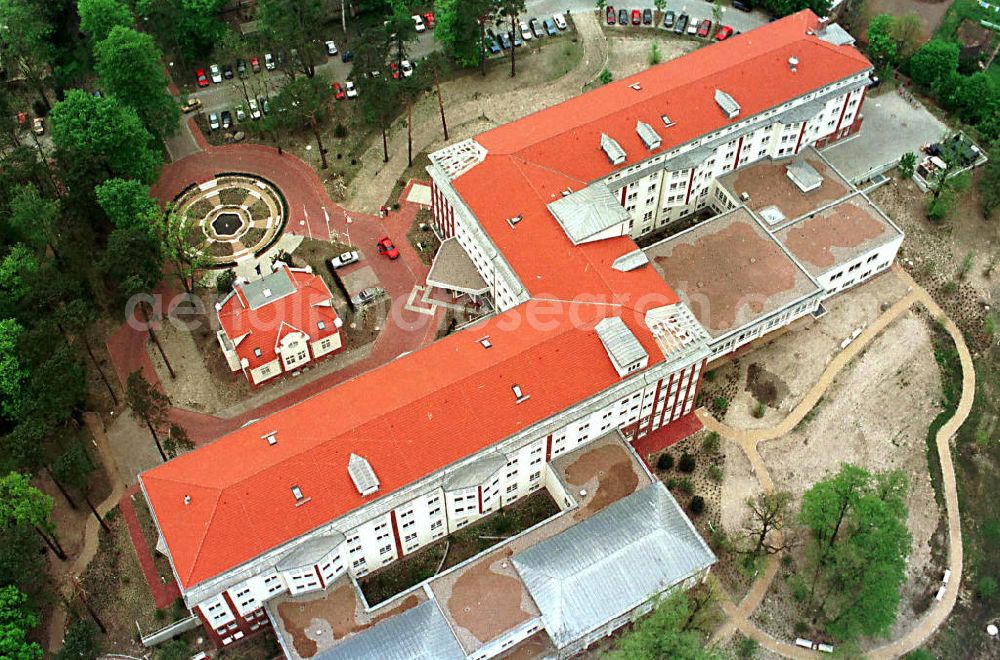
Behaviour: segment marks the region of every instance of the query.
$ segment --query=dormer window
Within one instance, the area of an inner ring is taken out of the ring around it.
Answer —
[[[525,394],[519,384],[514,384],[511,389],[514,394],[516,399],[516,403],[520,403],[530,398],[530,395]]]
[[[254,350],[254,354],[256,357],[260,357],[262,356],[262,352],[260,348],[255,348]]]
[[[317,326],[319,330],[325,330],[326,326],[324,321],[322,320],[321,320],[317,322]]]
[[[291,491],[296,501],[296,506],[299,506],[307,502],[309,499],[304,496],[299,486],[298,485],[291,486]]]
[[[276,431],[275,432],[271,432],[262,436],[262,440],[263,439],[267,440],[268,444],[272,446],[277,444]]]
[[[483,348],[488,349],[492,347],[492,344],[488,336],[486,336],[482,338],[477,341],[483,346]]]

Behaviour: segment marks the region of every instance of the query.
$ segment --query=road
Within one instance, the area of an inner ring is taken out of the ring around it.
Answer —
[[[230,109],[243,102],[246,97],[270,96],[280,88],[288,78],[281,70],[269,71],[263,70],[258,74],[248,73],[245,79],[235,78],[189,94],[200,100],[206,113]],[[596,4],[591,0],[528,0],[526,16],[544,18],[553,14],[567,12],[572,13],[593,12]],[[723,7],[722,23],[744,32],[764,24],[768,21],[768,17],[760,11],[749,13],[734,10],[730,7]],[[697,21],[706,18],[712,18],[712,4],[703,0],[667,0],[667,9],[675,11],[678,15],[684,12]],[[343,63],[337,55],[317,66],[317,71],[324,77],[332,81],[343,81],[349,78],[352,68],[352,63]],[[419,60],[435,50],[437,46],[432,29],[419,34],[409,49],[410,59]],[[655,8],[652,0],[636,0],[628,5],[628,9]],[[337,30],[334,38],[343,33]],[[263,60],[263,52],[258,56]],[[208,71],[209,65],[203,67]]]

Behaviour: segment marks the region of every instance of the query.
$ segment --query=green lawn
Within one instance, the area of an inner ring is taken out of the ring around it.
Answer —
[[[983,19],[990,20],[995,23],[1000,22],[1000,18],[994,12],[989,12],[981,7],[976,0],[955,0],[949,8],[935,34],[935,37],[953,41],[958,27],[965,18],[978,22]]]

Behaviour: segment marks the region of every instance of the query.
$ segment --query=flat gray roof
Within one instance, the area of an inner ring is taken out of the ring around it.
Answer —
[[[595,329],[606,350],[618,368],[623,369],[629,365],[648,356],[648,354],[636,337],[620,317],[608,317],[597,323]]]
[[[294,292],[295,288],[285,268],[280,269],[260,279],[241,285],[241,289],[251,309],[257,309],[276,300]]]
[[[560,648],[712,565],[717,559],[662,483],[657,482],[618,501],[580,523],[513,556],[513,563],[538,607],[546,629],[556,646]]]
[[[487,292],[488,287],[477,270],[473,262],[456,238],[448,238],[440,246],[426,279],[429,285],[477,295]]]
[[[616,225],[629,220],[630,215],[622,206],[620,201],[602,180],[547,204],[548,208],[574,244],[578,244]]]

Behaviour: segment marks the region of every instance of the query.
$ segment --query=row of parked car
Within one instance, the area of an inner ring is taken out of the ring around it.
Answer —
[[[678,16],[672,9],[663,13],[663,28],[671,30],[677,34],[687,34],[704,38],[711,37],[713,24],[709,19],[698,20],[682,13]],[[631,10],[631,15],[627,9],[616,10],[609,5],[606,9],[606,18],[608,25],[628,25],[631,21],[631,25],[652,25],[653,19],[652,10],[648,8],[642,11],[635,9]],[[730,26],[720,25],[714,37],[718,41],[722,41],[737,33]]]
[[[247,108],[242,105],[236,106],[235,113],[227,109],[219,112],[210,112],[209,117],[209,126],[212,131],[229,129],[234,125],[234,121],[243,123],[248,117],[253,121],[260,120],[265,115],[270,114],[270,107],[267,97],[262,96],[248,99]]]
[[[282,49],[273,54],[269,52],[264,54],[262,59],[254,55],[248,60],[241,58],[237,60],[235,64],[211,64],[207,73],[204,68],[197,68],[195,74],[198,88],[206,88],[212,83],[218,84],[230,79],[237,75],[244,77],[251,71],[256,74],[264,69],[272,71],[279,67],[284,66],[286,57]],[[339,54],[342,61],[346,63],[353,59],[353,53],[349,51],[340,52],[334,41],[330,40],[323,43],[326,54],[331,57]],[[290,52],[290,56],[293,62],[298,56],[297,51],[293,48]]]
[[[502,19],[497,22],[497,29],[491,28],[486,29],[486,50],[492,54],[497,54],[504,50],[522,46],[526,42],[536,38],[540,39],[547,36],[554,36],[568,28],[568,24],[562,14],[557,13],[541,20],[535,17],[523,19],[519,23],[518,30],[512,31],[503,29],[504,24],[509,26],[509,22]]]

